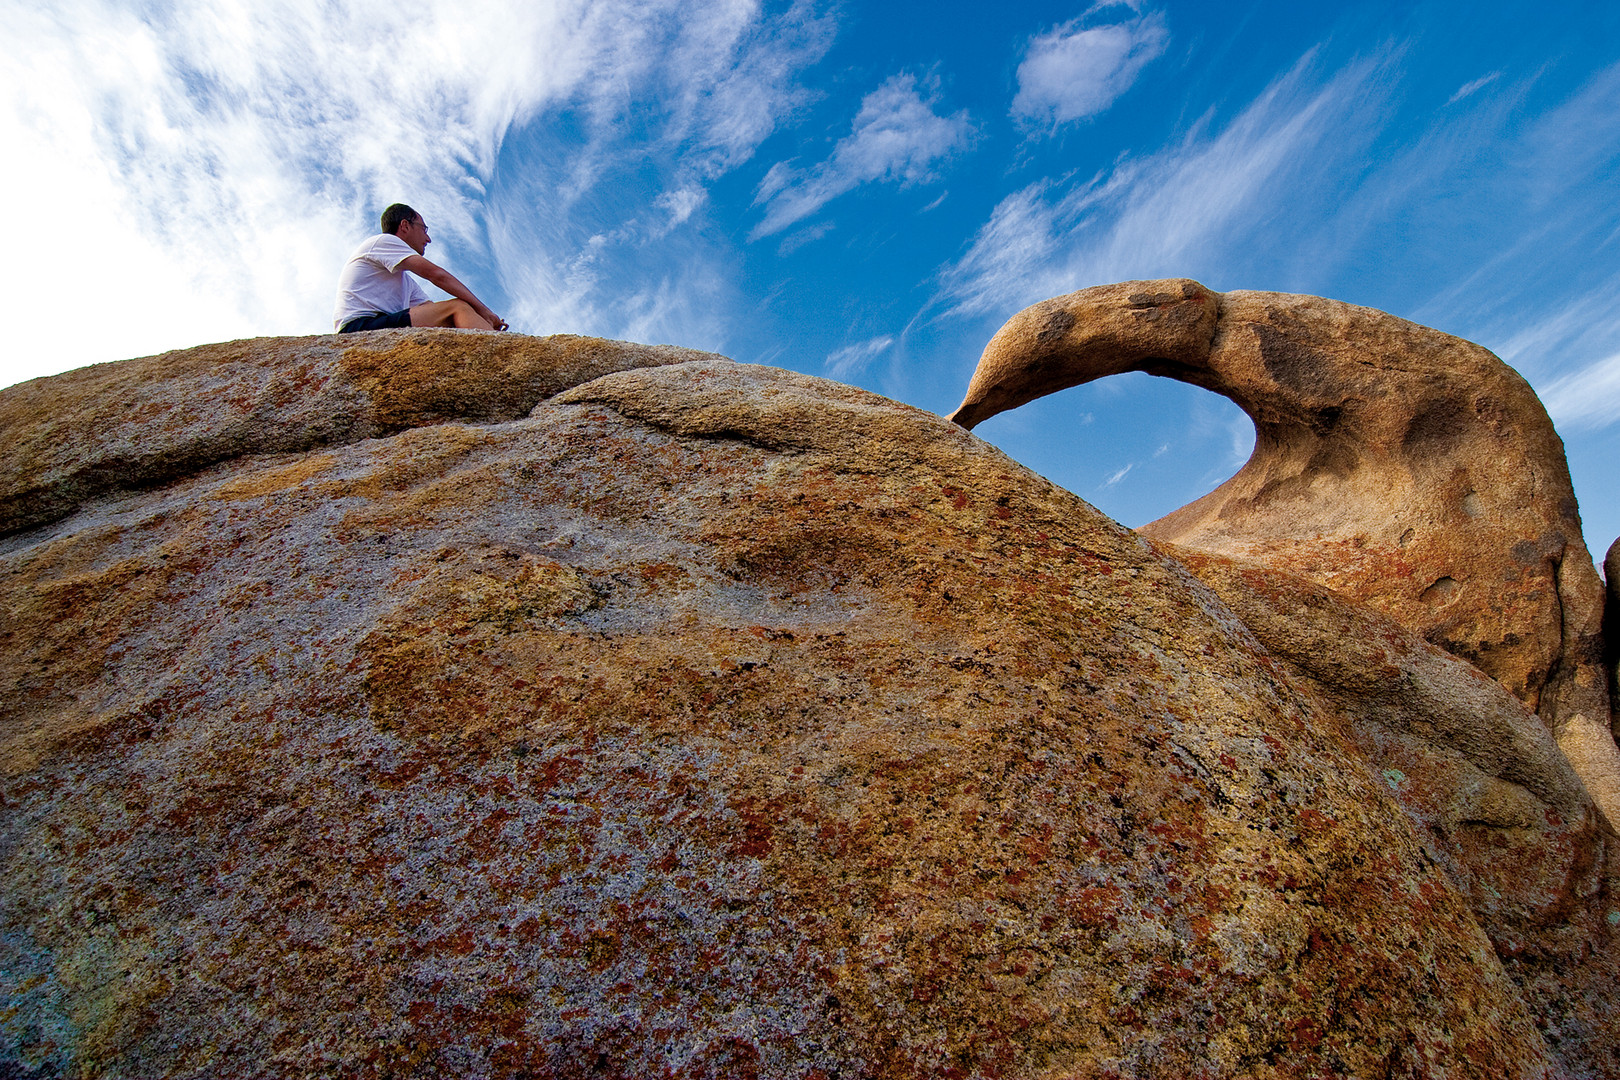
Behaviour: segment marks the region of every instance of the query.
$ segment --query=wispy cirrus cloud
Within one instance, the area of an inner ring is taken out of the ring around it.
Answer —
[[[1552,419],[1561,431],[1593,431],[1620,425],[1620,314],[1615,311],[1613,299],[1620,277],[1612,276],[1552,309],[1509,310],[1498,313],[1495,330],[1508,336],[1493,342],[1496,352],[1531,382]],[[1479,336],[1489,341],[1496,336],[1488,332]]]
[[[761,141],[796,117],[813,96],[796,81],[805,67],[819,59],[834,39],[835,24],[811,3],[800,0],[780,16],[762,17],[756,4],[731,2],[700,18],[668,18],[674,4],[656,17],[671,35],[659,66],[646,79],[618,90],[619,109],[591,115],[584,126],[538,122],[513,136],[539,144],[487,199],[491,245],[522,326],[534,333],[559,329],[724,350],[730,334],[728,316],[737,298],[737,282],[727,274],[729,254],[716,248],[703,232],[710,182],[750,160]],[[664,190],[648,200],[649,177]],[[717,12],[726,16],[720,25],[705,25]]]
[[[1615,311],[1614,290],[1620,287],[1620,275],[1611,275],[1586,291],[1566,298],[1555,306],[1516,310],[1499,310],[1492,331],[1479,335],[1491,342],[1497,354],[1534,381],[1550,381],[1574,363],[1590,362],[1620,350],[1620,312]]]
[[[874,359],[889,349],[895,340],[891,335],[880,335],[836,350],[827,357],[823,370],[827,377],[837,380],[844,380],[861,371]]]
[[[1588,189],[1601,205],[1612,205],[1614,168],[1620,157],[1620,63],[1613,64],[1597,73],[1564,103],[1536,120],[1528,129],[1519,148],[1524,153],[1523,164],[1531,180],[1531,198],[1537,209],[1565,201],[1570,190]]]
[[[1153,13],[1121,22],[1085,27],[1085,19],[1072,20],[1032,39],[1017,72],[1018,89],[1010,110],[1015,119],[1030,126],[1055,128],[1064,123],[1102,113],[1129,89],[1145,66],[1163,53],[1170,37],[1162,14]]]
[[[1588,386],[1592,402],[1609,402],[1601,374],[1620,348],[1620,315],[1612,299],[1620,285],[1620,273],[1595,271],[1620,241],[1613,224],[1612,176],[1620,160],[1620,63],[1597,71],[1560,101],[1525,120],[1534,80],[1525,80],[1477,97],[1476,116],[1464,127],[1465,151],[1431,138],[1420,144],[1421,156],[1431,161],[1461,160],[1493,181],[1490,198],[1471,208],[1479,231],[1493,225],[1473,264],[1409,315],[1485,343],[1539,388],[1556,421],[1571,425],[1604,427],[1607,419],[1588,409],[1576,387]],[[1542,283],[1558,279],[1580,283],[1546,295]],[[1569,259],[1572,250],[1596,257],[1590,261]],[[1425,191],[1437,185],[1426,177]]]
[[[1099,486],[1099,490],[1112,487],[1120,483],[1135,468],[1135,462],[1127,464],[1112,474]]]
[[[1620,354],[1616,354],[1550,382],[1539,395],[1557,427],[1570,429],[1597,429],[1620,423]]]
[[[1462,85],[1445,103],[1448,107],[1474,94],[1499,79],[1502,75],[1502,71],[1493,71],[1486,75]]]
[[[936,112],[937,96],[925,95],[915,75],[903,74],[892,77],[863,100],[849,134],[839,141],[828,158],[804,171],[784,161],[773,166],[759,186],[755,202],[766,206],[764,217],[749,235],[751,240],[773,235],[819,211],[826,203],[866,183],[884,181],[911,185],[933,179],[937,165],[968,144],[974,130],[965,109],[945,116]]]
[[[1374,60],[1353,63],[1322,83],[1312,82],[1312,57],[1307,57],[1221,129],[1215,130],[1207,115],[1184,139],[1144,158],[1127,158],[1089,179],[1047,178],[1004,197],[981,228],[964,256],[941,271],[939,296],[955,313],[972,314],[1014,310],[1035,300],[1093,284],[1134,278],[1206,274],[1219,267],[1225,251],[1268,232],[1260,226],[1285,191],[1293,194],[1317,182],[1358,145],[1356,133],[1373,87]]]
[[[196,342],[198,335],[309,332],[328,325],[337,268],[386,202],[406,200],[427,213],[440,243],[431,251],[487,294],[544,278],[553,296],[591,295],[587,309],[545,312],[525,299],[519,318],[549,314],[580,330],[611,331],[631,312],[702,310],[702,302],[657,304],[658,283],[637,287],[641,308],[601,296],[599,236],[627,244],[659,237],[701,215],[709,182],[748,159],[763,139],[807,100],[796,75],[826,51],[836,27],[806,2],[770,16],[751,0],[720,0],[697,9],[676,0],[473,0],[452,10],[423,3],[203,0],[127,5],[108,0],[64,0],[48,7],[26,3],[8,13],[8,32],[19,45],[0,76],[0,140],[31,163],[0,176],[7,205],[32,207],[31,263],[4,282],[7,295],[48,310],[63,282],[76,280],[72,252],[93,249],[136,274],[144,287],[107,298],[100,315],[107,332],[87,330],[72,346],[119,350],[64,358],[59,339],[37,349],[48,369]],[[549,183],[526,186],[521,210],[499,192],[533,157]],[[621,181],[626,160],[639,163],[635,201],[602,195],[603,186]],[[669,290],[704,289],[700,272],[670,276]],[[0,371],[0,383],[41,372],[14,364]],[[549,152],[561,142],[571,153],[554,167]],[[494,251],[511,260],[489,268]]]

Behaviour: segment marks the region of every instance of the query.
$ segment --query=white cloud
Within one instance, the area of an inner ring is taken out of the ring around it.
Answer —
[[[824,221],[797,229],[787,235],[778,247],[778,255],[784,256],[830,232],[833,227],[833,222]]]
[[[707,199],[707,192],[699,186],[688,186],[663,193],[654,200],[654,205],[668,213],[669,217],[667,223],[661,231],[665,232],[686,222],[692,215]]]
[[[827,377],[842,381],[863,370],[870,361],[890,348],[894,340],[892,336],[877,336],[866,341],[836,350],[828,356],[823,369]]]
[[[483,292],[497,281],[510,294],[536,278],[548,278],[552,294],[590,300],[548,325],[590,329],[639,324],[649,311],[698,311],[697,303],[616,304],[595,293],[583,237],[656,239],[702,210],[708,181],[748,159],[761,139],[805,101],[795,75],[827,49],[834,27],[803,4],[768,18],[754,0],[721,0],[695,8],[679,0],[470,0],[451,9],[418,1],[184,0],[135,7],[112,0],[63,0],[49,9],[25,5],[7,11],[10,56],[0,75],[0,141],[18,162],[0,177],[16,259],[2,283],[8,298],[29,310],[62,311],[64,322],[26,329],[0,370],[0,384],[85,363],[230,336],[325,331],[338,267],[387,201],[410,201],[435,225],[434,255]],[[548,162],[546,198],[519,208],[499,198],[502,155],[560,109],[576,114],[579,141],[565,166]],[[634,157],[643,164],[635,207],[587,198],[615,163]],[[674,288],[708,289],[702,271],[669,276]],[[662,198],[644,196],[648,172],[666,191]],[[93,327],[72,321],[94,309]],[[491,266],[491,251],[512,259]]]
[[[1620,289],[1620,275],[1612,274],[1593,283],[1593,287],[1554,306],[1522,307],[1494,297],[1493,324],[1470,330],[1480,340],[1490,343],[1494,351],[1534,384],[1549,383],[1571,365],[1608,355],[1620,349],[1620,316],[1613,303],[1614,290]]]
[[[1620,422],[1620,354],[1616,354],[1553,381],[1539,394],[1546,409],[1558,427],[1570,430],[1604,428]]]
[[[1145,65],[1162,54],[1169,39],[1163,16],[1156,13],[1119,23],[1083,29],[1075,19],[1033,39],[1017,72],[1019,89],[1012,104],[1012,116],[1033,125],[1055,127],[1063,123],[1102,113],[1130,88]]]
[[[1355,63],[1313,90],[1306,85],[1310,56],[1218,132],[1210,132],[1207,117],[1182,141],[1143,159],[1123,159],[1110,170],[1082,181],[1042,179],[1001,200],[961,260],[941,271],[941,298],[963,314],[1010,312],[1040,299],[1099,283],[1207,272],[1228,245],[1254,242],[1280,195],[1330,174],[1338,156],[1353,152],[1360,115],[1371,111],[1366,100],[1374,63]]]
[[[671,127],[676,134],[691,130],[704,153],[695,162],[706,180],[747,161],[761,142],[808,103],[811,95],[796,83],[800,70],[819,59],[831,45],[835,31],[832,19],[817,15],[813,3],[797,0],[786,14],[770,21],[757,18],[759,5],[751,0],[731,0],[730,10],[713,32],[691,16],[694,6],[676,3],[668,8],[685,27],[683,36],[693,54],[675,57],[669,70],[679,76],[679,90],[691,100],[692,122]],[[711,22],[726,6],[715,6],[710,13]]]
[[[1245,413],[1231,418],[1227,426],[1229,456],[1227,464],[1229,468],[1236,468],[1246,463],[1253,454],[1256,441],[1256,430],[1252,421]]]
[[[1398,155],[1382,154],[1383,164],[1345,205],[1371,213],[1405,212],[1399,236],[1416,251],[1454,242],[1470,256],[1455,262],[1441,288],[1397,314],[1484,343],[1538,387],[1620,350],[1620,316],[1612,300],[1620,280],[1608,256],[1620,234],[1614,229],[1612,184],[1607,183],[1620,152],[1620,63],[1596,72],[1560,104],[1550,108],[1532,102],[1535,77],[1526,77],[1436,116],[1433,126]]]
[[[1134,467],[1134,463],[1130,463],[1125,466],[1114,473],[1099,487],[1099,490],[1108,488],[1117,485],[1131,472]]]
[[[969,142],[973,130],[965,110],[943,117],[934,111],[935,101],[923,98],[914,75],[896,75],[864,99],[849,134],[838,142],[829,158],[803,173],[787,163],[778,163],[768,172],[756,196],[756,204],[767,204],[764,218],[749,235],[752,240],[777,233],[819,210],[824,204],[866,182],[885,181],[913,184],[933,179],[935,165]]]
[[[1446,104],[1451,105],[1470,96],[1501,77],[1502,72],[1498,70],[1463,85],[1449,98]]]
[[[756,191],[755,205],[770,200],[794,182],[796,174],[794,169],[789,162],[777,162],[770,167]]]
[[[1601,206],[1612,206],[1614,165],[1620,154],[1620,61],[1597,73],[1568,101],[1535,120],[1523,139],[1524,166],[1530,178],[1532,205],[1541,210],[1567,202],[1570,190],[1595,192]]]

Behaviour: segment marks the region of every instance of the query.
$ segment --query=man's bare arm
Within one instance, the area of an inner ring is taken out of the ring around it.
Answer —
[[[505,322],[477,298],[475,294],[451,273],[422,256],[412,254],[397,264],[397,268],[408,271],[430,282],[451,295],[468,303],[479,315],[497,329],[505,329]]]

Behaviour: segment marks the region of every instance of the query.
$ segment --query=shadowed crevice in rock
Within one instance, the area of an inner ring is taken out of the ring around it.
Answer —
[[[1133,369],[1189,382],[1229,398],[1256,424],[1255,452],[1241,470],[1213,492],[1142,528],[1143,534],[1196,549],[1251,559],[1315,580],[1389,614],[1428,640],[1480,667],[1543,717],[1612,816],[1620,817],[1620,750],[1591,732],[1610,727],[1609,680],[1600,656],[1603,590],[1583,541],[1561,440],[1528,383],[1486,348],[1371,309],[1315,297],[1261,292],[1214,293],[1189,279],[1106,285],[1041,302],[1014,316],[989,342],[954,420],[968,427],[1036,396]]]
[[[410,428],[452,421],[495,422],[519,418],[550,395],[613,371],[719,357],[694,350],[562,335],[541,338],[450,330],[414,329],[222,343],[111,364],[97,365],[9,387],[0,396],[0,442],[8,448],[0,464],[0,536],[67,517],[87,500],[110,492],[154,487],[244,455],[299,452],[388,436]]]

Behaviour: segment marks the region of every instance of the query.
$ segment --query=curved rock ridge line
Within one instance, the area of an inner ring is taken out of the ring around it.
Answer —
[[[1538,719],[1494,683],[1381,615],[1294,575],[1150,543],[941,418],[825,379],[711,360],[609,373],[499,424],[441,423],[307,452],[242,456],[164,484],[89,503],[58,528],[16,535],[0,553],[0,807],[0,1074],[774,1078],[1451,1076],[1483,1079],[1620,1076],[1612,977],[1620,958],[1620,849]]]
[[[357,335],[258,339],[202,346],[124,362],[97,365],[12,386],[0,394],[0,535],[45,524],[70,514],[87,499],[112,491],[153,486],[247,454],[298,452],[394,434],[408,428],[454,420],[489,422],[516,419],[549,396],[612,371],[716,357],[696,350],[563,335],[543,337],[430,329],[376,331]]]
[[[1306,576],[1377,607],[1447,650],[1477,665],[1542,716],[1598,785],[1620,790],[1620,753],[1614,750],[1601,640],[1603,588],[1584,543],[1561,441],[1529,384],[1493,354],[1473,343],[1367,308],[1315,297],[1265,292],[1214,293],[1195,281],[1171,279],[1100,286],[1041,302],[1015,315],[989,342],[953,420],[967,427],[1039,396],[1119,372],[1142,371],[1194,384],[1234,400],[1256,424],[1256,450],[1242,469],[1213,492],[1141,529],[1147,535],[1191,548],[1253,559]]]

